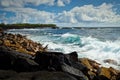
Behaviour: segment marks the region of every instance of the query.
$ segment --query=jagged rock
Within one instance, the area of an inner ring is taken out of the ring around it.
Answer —
[[[109,68],[101,67],[101,71],[99,75],[100,76],[104,76],[105,77],[109,80],[117,80],[116,77],[118,73],[119,72],[111,67]],[[99,77],[101,78],[103,77]]]
[[[40,65],[41,69],[46,69],[51,70],[49,69],[57,71],[63,71],[73,75],[82,79],[83,80],[87,80],[86,76],[85,75],[82,71],[86,71],[86,74],[88,70],[87,69],[85,66],[79,63],[77,62],[79,61],[75,61],[78,59],[76,53],[77,52],[73,52],[71,53],[66,55],[60,52],[37,52],[35,56],[35,59],[34,60]],[[77,59],[75,59],[76,56]]]
[[[41,69],[47,69],[54,68],[56,70],[61,70],[61,66],[60,66],[63,61],[64,63],[64,59],[62,58],[64,58],[63,53],[55,52],[37,52],[35,56],[35,60],[34,58],[35,62],[37,62],[40,66],[41,64],[40,68],[41,66]],[[57,55],[59,56],[56,56]],[[61,60],[61,61],[60,62],[60,60]]]
[[[101,72],[101,69],[99,65],[101,65],[95,61],[92,60],[87,58],[80,58],[79,61],[89,69],[88,74],[89,79],[93,79],[92,80]]]
[[[108,59],[104,60],[104,63],[110,63],[108,64],[118,65],[117,61],[111,59]]]
[[[35,42],[34,42],[31,40],[30,40],[23,36],[19,34],[15,35],[14,35],[10,33],[9,34],[5,33],[4,32],[4,37],[3,35],[1,39],[0,37],[0,44],[4,43],[2,44],[7,47],[8,47],[17,51],[20,52],[27,54],[36,55],[34,54],[38,51],[46,51],[46,48],[43,48],[41,44],[39,42],[39,44]]]

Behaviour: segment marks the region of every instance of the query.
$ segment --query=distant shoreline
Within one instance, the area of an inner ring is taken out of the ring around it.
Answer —
[[[54,29],[59,28],[54,24],[30,24],[26,23],[14,24],[7,24],[1,23],[0,25],[0,29],[1,28],[5,30],[10,29],[19,29],[30,28],[28,29],[33,28],[50,28]]]
[[[120,27],[60,27],[55,24],[37,24],[23,23],[9,24],[0,23],[0,28],[4,29],[2,30],[13,29],[25,29],[25,28],[29,29],[34,28],[32,29],[39,28],[40,29],[45,28],[58,29],[97,29],[110,28],[120,28]]]

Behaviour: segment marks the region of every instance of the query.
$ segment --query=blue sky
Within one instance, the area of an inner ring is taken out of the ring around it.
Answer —
[[[51,23],[58,25],[56,26],[75,27],[120,27],[120,0],[0,0],[0,23],[4,23],[8,24],[15,23],[38,23],[42,24]]]

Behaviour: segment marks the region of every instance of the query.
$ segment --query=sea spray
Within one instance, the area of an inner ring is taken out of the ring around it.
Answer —
[[[7,32],[14,33],[19,33],[25,35],[32,40],[40,43],[44,46],[48,45],[48,49],[51,51],[55,51],[67,53],[75,51],[77,51],[80,58],[82,57],[86,57],[97,61],[104,66],[109,67],[111,66],[117,69],[119,69],[120,61],[120,45],[118,32],[120,35],[120,31],[118,29],[116,32],[114,28],[114,31],[110,31],[113,29],[110,29],[106,30],[102,29],[96,30],[98,29],[88,30],[90,29],[78,30],[74,29],[70,30],[62,30],[56,29],[58,30],[50,29],[23,29],[17,30],[13,29],[15,30],[10,30]],[[118,64],[116,65],[112,64],[104,63],[104,59],[105,61],[106,59],[110,59],[115,60]],[[116,35],[117,36],[112,36],[112,35]],[[86,34],[84,33],[85,31],[86,33]]]

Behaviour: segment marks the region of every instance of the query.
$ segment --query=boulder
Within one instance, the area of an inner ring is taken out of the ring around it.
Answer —
[[[118,71],[111,67],[109,68],[101,67],[101,71],[99,75],[99,78],[102,79],[103,77],[103,76],[109,80],[118,80],[116,79],[117,77]],[[102,76],[102,77],[101,78],[101,76]]]
[[[86,74],[88,70],[87,69],[85,66],[78,62],[78,60],[77,60],[79,58],[77,58],[76,54],[76,52],[74,52],[70,53],[70,55],[68,54],[66,55],[60,52],[37,52],[35,56],[35,60],[34,58],[35,62],[37,62],[40,66],[40,68],[44,70],[48,70],[61,71],[66,72],[74,76],[80,78],[78,79],[87,80],[86,76],[85,75],[82,71],[86,71]],[[76,57],[77,59],[76,58],[75,60],[75,56]]]
[[[29,71],[27,72],[31,71],[34,71],[39,70],[39,66],[38,68],[39,65],[35,62],[33,61],[35,60],[30,59],[30,56],[28,56],[22,53],[20,53],[10,49],[3,46],[1,47],[0,48],[0,62],[1,66],[0,64],[0,69],[8,70],[11,69],[9,70],[14,70],[18,72],[22,72]]]
[[[3,46],[1,47],[0,45],[0,62],[1,66],[0,64],[0,69],[11,69],[12,67],[12,65],[16,58],[16,54],[15,56],[12,51],[9,51],[11,50]]]
[[[64,62],[64,58],[63,53],[57,52],[37,52],[35,56],[35,57],[34,61],[38,63],[39,64],[41,69],[45,70],[48,69],[46,70],[50,69],[53,69],[58,71],[61,70],[61,63]]]
[[[85,66],[89,69],[88,74],[87,75],[90,80],[91,80],[95,79],[97,75],[101,72],[101,69],[100,64],[93,60],[86,58],[80,58],[79,61]]]
[[[116,61],[112,59],[107,59],[103,61],[105,62],[103,63],[113,64],[114,65],[118,65],[117,61]]]

